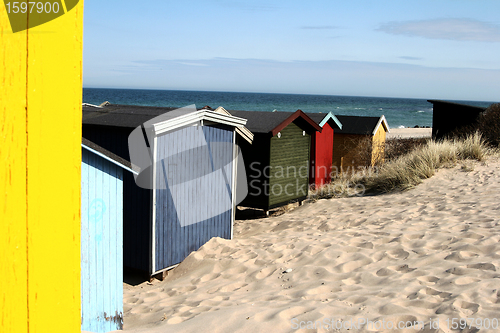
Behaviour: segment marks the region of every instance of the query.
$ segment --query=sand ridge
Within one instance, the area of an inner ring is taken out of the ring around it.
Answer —
[[[487,164],[475,162],[473,171],[463,171],[459,167],[440,170],[436,175],[410,191],[382,195],[323,200],[303,206],[281,216],[261,219],[236,221],[234,240],[214,238],[187,258],[162,282],[144,283],[138,286],[124,285],[124,312],[125,332],[258,332],[263,331],[292,332],[298,324],[319,321],[324,326],[298,332],[453,332],[446,325],[446,319],[474,317],[500,320],[500,200],[496,197],[500,192],[500,161],[490,160]],[[365,326],[349,330],[327,327],[328,320],[353,321],[360,318],[381,322],[421,321],[425,323],[423,331],[412,328],[393,330]],[[430,321],[439,320],[439,328],[430,329]],[[481,328],[480,332],[493,332],[498,330]],[[466,329],[461,332],[476,332]]]

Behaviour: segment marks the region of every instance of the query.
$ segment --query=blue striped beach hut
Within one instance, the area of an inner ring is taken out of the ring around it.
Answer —
[[[123,323],[123,254],[122,237],[123,205],[123,173],[133,172],[129,163],[86,139],[82,139],[81,192],[81,304],[82,330],[99,333],[122,329]]]
[[[243,162],[238,165],[235,145],[238,139],[252,141],[252,134],[244,128],[247,120],[229,115],[221,107],[215,111],[208,108],[199,110],[192,108],[174,109],[170,108],[121,105],[110,104],[101,107],[83,106],[83,135],[131,163],[140,174],[135,178],[130,174],[124,175],[124,192],[123,196],[124,210],[124,268],[147,272],[150,276],[162,273],[178,263],[213,237],[231,239],[236,200],[236,184],[238,171],[244,170]]]

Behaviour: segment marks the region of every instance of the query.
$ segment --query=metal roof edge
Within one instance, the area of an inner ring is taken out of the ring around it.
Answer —
[[[115,160],[96,150],[89,147],[83,143],[81,143],[82,148],[83,148],[101,157],[118,166],[125,170],[130,172],[136,175],[140,174],[139,173],[124,165]]]

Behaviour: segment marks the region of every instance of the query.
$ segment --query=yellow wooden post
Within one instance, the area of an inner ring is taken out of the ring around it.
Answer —
[[[83,0],[76,7],[52,21],[24,31],[12,33],[4,4],[0,4],[0,225],[0,332],[80,332],[80,201],[82,56]]]

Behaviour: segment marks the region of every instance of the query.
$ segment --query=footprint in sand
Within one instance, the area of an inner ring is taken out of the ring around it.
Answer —
[[[220,288],[219,291],[224,292],[233,292],[238,290],[248,285],[248,284],[241,282],[234,282],[236,283],[232,283]]]
[[[416,270],[416,268],[411,268],[406,264],[402,265],[401,265],[389,267],[389,268],[404,274],[405,273],[411,272]]]
[[[387,268],[383,268],[379,270],[376,273],[377,276],[383,276],[381,277],[389,276],[395,273],[393,270]]]
[[[462,311],[466,312],[467,315],[474,314],[478,312],[480,306],[476,303],[473,303],[462,300],[457,300],[451,304],[457,308],[457,309],[461,309]]]
[[[462,262],[466,260],[461,256],[461,255],[459,251],[454,251],[456,252],[453,252],[444,258],[445,260],[449,260],[458,262]]]
[[[439,281],[439,278],[434,276],[422,276],[417,278],[418,280],[423,282],[426,283],[430,284],[434,284]]]
[[[447,273],[453,274],[456,275],[464,275],[468,273],[469,271],[466,269],[462,267],[454,267],[444,271]]]
[[[212,274],[207,274],[200,278],[200,281],[203,282],[209,281],[213,280],[217,278],[222,275],[219,273],[210,273]]]
[[[423,293],[429,295],[435,296],[439,296],[441,298],[447,298],[451,297],[452,293],[444,292],[439,291],[432,288],[425,288],[424,290],[423,288]]]
[[[476,264],[471,264],[467,265],[467,269],[468,268],[483,270],[487,270],[496,271],[496,266],[490,263],[478,263]]]
[[[388,251],[388,254],[394,258],[399,259],[407,259],[410,253],[402,249],[397,249],[395,250]]]
[[[266,267],[258,272],[255,276],[258,280],[263,279],[272,275],[276,270],[275,268],[270,267]]]
[[[474,283],[479,281],[481,280],[476,278],[470,277],[461,277],[454,280],[454,283],[457,285],[465,285]]]

